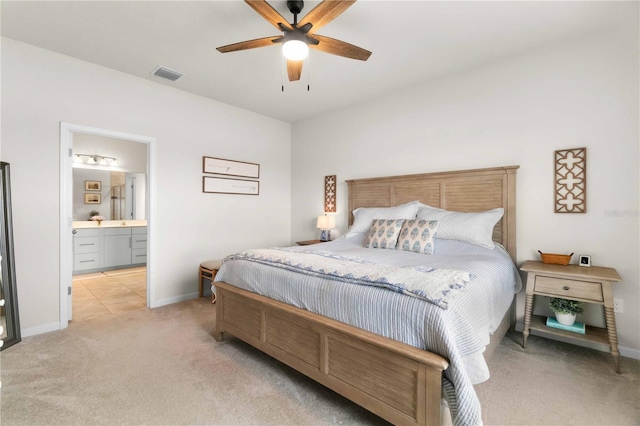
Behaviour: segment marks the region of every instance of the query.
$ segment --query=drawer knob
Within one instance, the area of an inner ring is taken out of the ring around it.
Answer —
[[[565,286],[564,285],[563,290],[567,291],[571,288],[569,286]]]

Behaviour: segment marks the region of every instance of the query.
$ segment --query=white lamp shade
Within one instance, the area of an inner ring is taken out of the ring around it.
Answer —
[[[289,40],[283,44],[282,52],[286,59],[295,61],[304,60],[308,56],[309,48],[307,44],[302,41],[298,40]]]
[[[320,229],[331,229],[335,228],[335,217],[333,216],[321,215],[322,216],[318,216],[317,223],[317,228]]]

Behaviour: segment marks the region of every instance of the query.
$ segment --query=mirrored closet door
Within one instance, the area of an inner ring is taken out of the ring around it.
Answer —
[[[0,296],[0,351],[7,348],[21,341],[19,320],[13,246],[9,168],[9,164],[4,162],[0,162],[1,169],[0,178],[0,187],[1,191],[0,202],[0,231],[2,234],[0,240],[1,271]]]

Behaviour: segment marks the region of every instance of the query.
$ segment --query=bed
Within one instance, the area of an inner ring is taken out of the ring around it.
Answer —
[[[311,279],[294,282],[295,272],[276,273],[270,266],[263,264],[249,269],[247,259],[232,258],[224,262],[216,278],[217,307],[214,337],[221,342],[224,333],[229,333],[288,365],[394,424],[440,425],[443,419],[441,404],[444,395],[449,402],[455,424],[481,422],[467,363],[449,340],[469,340],[456,331],[429,344],[408,343],[395,339],[393,321],[402,321],[394,317],[380,326],[381,330],[330,314],[326,314],[316,305],[329,296],[326,286],[357,291],[329,280],[322,281],[322,287],[311,292],[317,298],[306,300],[296,293],[298,287],[304,288]],[[504,167],[388,177],[348,180],[349,226],[354,224],[353,211],[358,208],[389,207],[405,205],[416,202],[437,208],[460,212],[482,212],[494,209],[505,209],[490,238],[498,244],[492,253],[503,252],[516,277],[515,200],[515,177],[518,166]],[[469,358],[480,355],[487,360],[513,321],[512,305],[514,294],[520,289],[514,284],[506,304],[500,311],[492,314],[490,334]],[[376,304],[378,293],[408,306],[416,306],[416,313],[438,311],[434,305],[400,293],[381,288],[369,289],[362,305],[376,316],[384,317],[387,304]],[[350,255],[352,247],[367,239],[356,235],[316,247],[282,249],[294,256],[336,256],[341,250]],[[449,246],[437,242],[436,251],[459,250],[459,245]],[[271,294],[284,288],[294,296],[282,297]],[[483,265],[476,265],[472,276],[483,274]],[[289,281],[280,282],[278,277],[287,275]],[[452,306],[473,304],[452,301]],[[262,281],[266,289],[259,288]],[[461,296],[462,301],[471,296]]]

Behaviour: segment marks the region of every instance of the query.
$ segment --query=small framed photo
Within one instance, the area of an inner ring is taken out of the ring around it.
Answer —
[[[588,267],[592,266],[591,265],[591,256],[589,255],[579,255],[579,266]]]
[[[85,183],[85,190],[88,191],[101,191],[101,181],[92,181],[86,180]]]
[[[100,204],[101,202],[101,194],[99,193],[85,193],[84,196],[84,200],[85,204]]]

